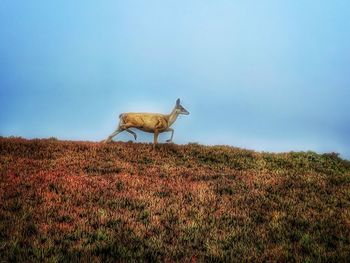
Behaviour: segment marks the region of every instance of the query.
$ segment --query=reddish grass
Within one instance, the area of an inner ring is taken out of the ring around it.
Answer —
[[[150,144],[118,143],[103,144],[90,142],[75,142],[44,139],[40,140],[27,140],[19,138],[0,138],[0,259],[7,261],[130,261],[190,261],[194,262],[211,261],[251,261],[255,262],[276,261],[304,261],[345,262],[350,256],[350,163],[333,154],[320,155],[312,152],[288,153],[279,154],[261,153],[225,146],[210,147],[193,144],[181,146],[169,144],[160,146],[155,152]]]

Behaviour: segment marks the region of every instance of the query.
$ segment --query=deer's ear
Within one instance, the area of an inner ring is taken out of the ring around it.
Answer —
[[[180,100],[179,97],[176,101],[176,105],[180,105]]]

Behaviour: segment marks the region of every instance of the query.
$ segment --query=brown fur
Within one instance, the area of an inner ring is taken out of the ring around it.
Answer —
[[[143,131],[148,132],[155,133],[153,132],[157,130],[160,132],[164,131],[169,127],[168,122],[169,118],[167,115],[155,113],[123,113],[120,118],[121,122],[121,127],[129,128],[130,127],[136,128]]]

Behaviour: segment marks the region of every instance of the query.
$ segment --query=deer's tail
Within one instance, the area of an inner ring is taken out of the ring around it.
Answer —
[[[124,122],[124,115],[125,117],[124,113],[121,113],[119,116],[119,124],[118,124],[120,128],[120,124],[121,126]]]

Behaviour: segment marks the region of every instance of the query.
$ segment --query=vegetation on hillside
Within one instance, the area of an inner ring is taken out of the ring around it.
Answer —
[[[150,144],[114,142],[109,144],[61,141],[53,139],[29,140],[18,138],[0,138],[0,259],[6,261],[47,261],[54,262],[79,261],[164,261],[263,262],[267,261],[344,262],[350,258],[350,162],[339,158],[337,154],[317,154],[313,152],[261,153],[225,146],[204,146],[196,144],[183,145],[163,144],[154,152]]]

